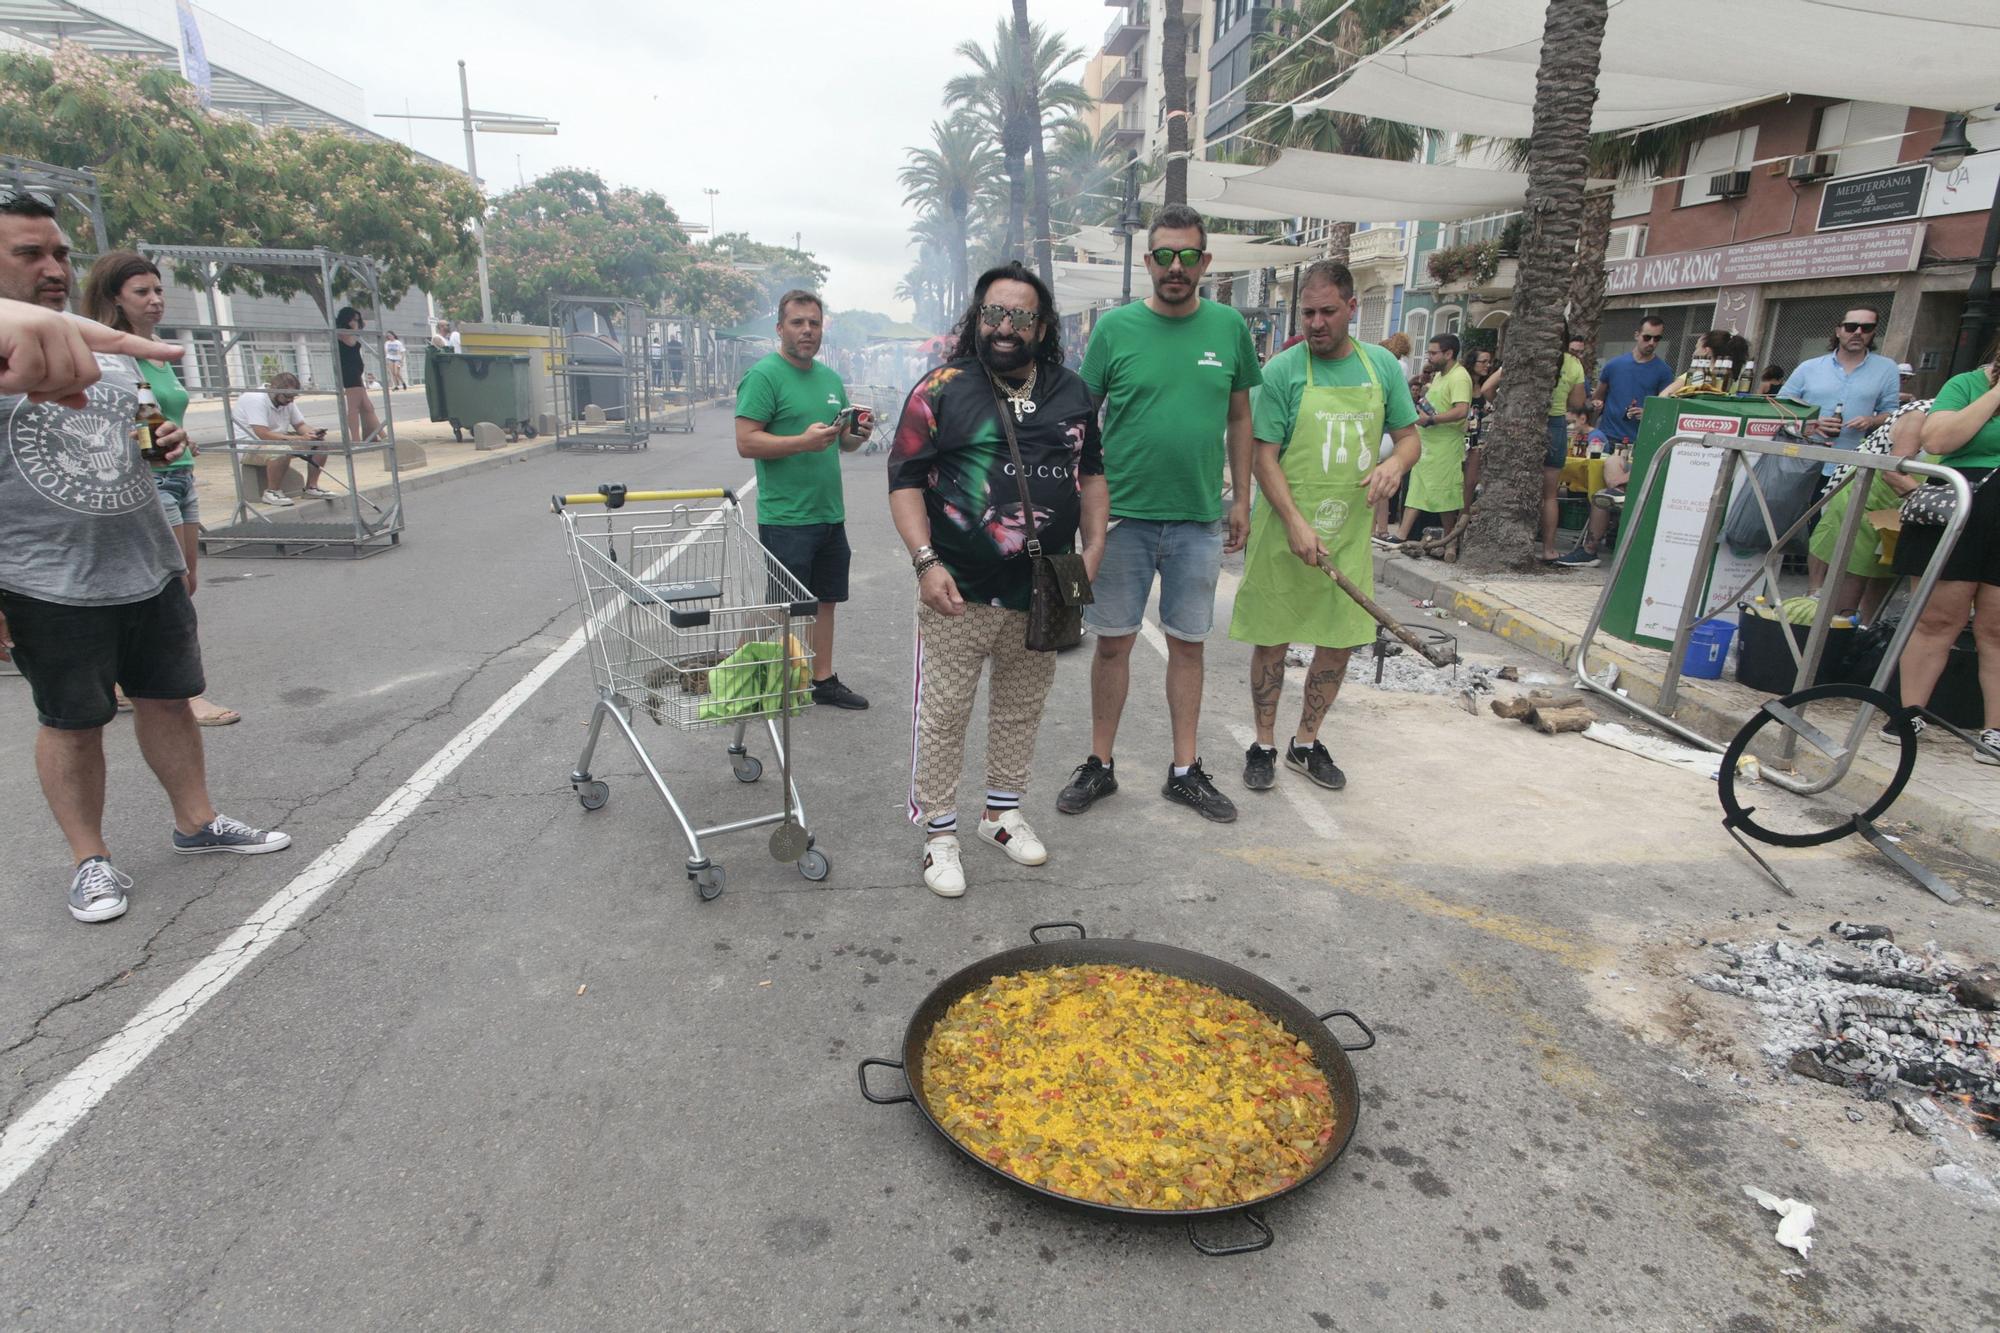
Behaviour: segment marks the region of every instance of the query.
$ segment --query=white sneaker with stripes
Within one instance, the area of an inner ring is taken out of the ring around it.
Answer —
[[[967,887],[960,860],[960,843],[955,835],[944,835],[926,839],[922,873],[925,884],[934,893],[941,897],[955,898],[963,895]]]
[[[977,833],[980,838],[1000,848],[1016,863],[1027,866],[1040,866],[1048,860],[1047,849],[1018,809],[1003,811],[998,820],[989,821],[982,817],[977,823]]]

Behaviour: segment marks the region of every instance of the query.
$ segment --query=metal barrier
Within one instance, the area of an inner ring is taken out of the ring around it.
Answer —
[[[623,298],[559,296],[551,299],[549,365],[552,381],[556,447],[560,450],[588,449],[629,451],[648,448],[653,427],[648,338],[649,320],[640,302]]]
[[[701,329],[690,317],[672,315],[650,315],[647,320],[647,349],[651,392],[659,396],[660,403],[650,422],[651,431],[692,433],[695,429],[696,379],[700,369],[689,364],[688,348],[700,346]]]

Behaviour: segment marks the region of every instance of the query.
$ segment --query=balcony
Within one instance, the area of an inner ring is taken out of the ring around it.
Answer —
[[[1146,74],[1142,60],[1136,55],[1114,62],[1104,73],[1104,89],[1101,100],[1110,104],[1125,104],[1139,94],[1145,86]]]
[[[1124,5],[1124,12],[1107,28],[1102,49],[1105,55],[1124,56],[1139,48],[1150,30],[1145,4]]]
[[[1384,269],[1400,274],[1406,258],[1405,238],[1400,227],[1379,227],[1355,233],[1350,240],[1348,264],[1359,278],[1364,269]]]
[[[1138,106],[1128,105],[1116,120],[1105,126],[1113,145],[1120,148],[1135,148],[1144,140],[1145,132]]]

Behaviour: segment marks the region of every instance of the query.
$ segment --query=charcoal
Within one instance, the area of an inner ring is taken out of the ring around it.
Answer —
[[[1923,993],[1938,993],[1944,988],[1938,981],[1913,973],[1851,966],[1835,963],[1827,966],[1826,975],[1834,979],[1862,984],[1915,991]]]
[[[1949,1123],[1943,1110],[1929,1097],[1898,1097],[1891,1100],[1899,1126],[1911,1133],[1924,1137],[1936,1135],[1945,1129]]]
[[[1851,942],[1877,940],[1894,942],[1894,931],[1885,925],[1848,923],[1836,921],[1829,926],[1829,932]]]
[[[1820,1081],[1843,1087],[1847,1085],[1849,1079],[1829,1068],[1813,1050],[1802,1050],[1794,1054],[1788,1065],[1791,1072]]]
[[[1951,989],[1952,996],[1965,1008],[1991,1012],[2000,1010],[2000,976],[1964,977],[1954,983]]]

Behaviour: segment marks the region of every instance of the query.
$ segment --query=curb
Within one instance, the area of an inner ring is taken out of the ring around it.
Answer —
[[[1451,615],[1569,671],[1580,637],[1511,604],[1431,573],[1438,565],[1375,553],[1376,581],[1413,597],[1429,599]],[[1976,857],[2000,865],[2000,831],[1986,810],[1912,788],[1901,793],[1891,814],[1940,836]],[[1717,742],[1727,743],[1751,717],[1724,704],[1702,689],[1699,681],[1683,680],[1674,717],[1679,723]],[[1618,686],[1639,703],[1656,708],[1663,681],[1653,667],[1617,650],[1617,641],[1599,633],[1586,662],[1593,675],[1601,675],[1608,664],[1618,666]],[[1869,780],[1887,784],[1893,772],[1864,754],[1857,756],[1853,770]]]

